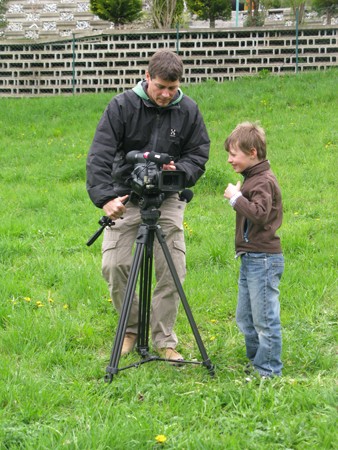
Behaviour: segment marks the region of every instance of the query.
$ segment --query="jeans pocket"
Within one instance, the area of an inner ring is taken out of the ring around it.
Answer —
[[[271,267],[271,283],[272,287],[277,288],[281,279],[284,269],[284,262],[283,258],[278,259],[280,260],[274,261],[272,262]]]

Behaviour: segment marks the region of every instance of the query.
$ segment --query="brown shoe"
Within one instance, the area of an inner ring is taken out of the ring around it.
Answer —
[[[171,364],[177,366],[181,365],[180,364],[179,362],[184,360],[183,356],[174,349],[174,348],[169,347],[167,348],[162,348],[158,349],[158,352],[161,357],[165,359],[171,360],[170,363]]]
[[[137,334],[127,332],[125,335],[122,348],[121,355],[122,356],[126,354],[131,352],[134,348],[136,344],[137,340]]]

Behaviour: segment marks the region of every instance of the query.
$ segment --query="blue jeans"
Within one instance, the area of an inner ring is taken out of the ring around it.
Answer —
[[[278,286],[284,269],[284,258],[282,254],[253,253],[247,253],[241,256],[241,264],[239,282],[238,302],[236,314],[236,320],[239,328],[245,337],[246,353],[253,366],[261,376],[280,376],[282,370],[281,353],[282,345],[280,315],[279,292]]]

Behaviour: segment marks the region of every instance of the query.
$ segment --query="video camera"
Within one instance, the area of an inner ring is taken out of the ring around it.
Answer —
[[[189,203],[193,197],[193,192],[188,189],[184,189],[185,185],[185,172],[177,170],[170,171],[159,168],[164,164],[169,164],[172,159],[170,155],[163,153],[132,151],[127,153],[126,160],[129,164],[134,164],[135,166],[129,181],[133,192],[139,196],[138,202],[141,208],[141,214],[144,221],[151,220],[155,221],[160,217],[152,214],[159,213],[155,208],[159,208],[164,200],[166,192],[179,192],[179,200]],[[100,227],[88,241],[87,246],[92,245],[101,234],[106,227],[110,227],[115,224],[109,217],[103,216],[99,221]]]
[[[165,164],[169,164],[172,159],[170,155],[164,153],[148,152],[132,151],[127,153],[126,158],[127,162],[135,166],[131,175],[130,184],[133,191],[141,197],[145,195],[158,195],[167,192],[178,192],[185,188],[185,172],[177,170],[163,170],[159,167]]]

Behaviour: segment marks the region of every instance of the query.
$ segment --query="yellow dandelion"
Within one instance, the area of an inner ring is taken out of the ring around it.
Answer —
[[[214,341],[216,338],[216,336],[211,336],[210,339],[210,341]]]
[[[52,304],[53,302],[54,304],[54,301],[51,297],[50,299],[49,297],[48,302]]]
[[[157,435],[155,438],[156,442],[161,444],[165,442],[166,442],[167,439],[165,435]]]
[[[216,323],[219,321],[216,319],[211,319],[210,322],[212,323]]]
[[[193,233],[193,231],[189,226],[187,222],[183,222],[184,229],[188,232],[189,235],[192,235]]]
[[[27,302],[31,302],[31,298],[29,297],[23,297],[23,300]]]
[[[63,307],[65,309],[69,309],[69,305],[68,304],[64,304]]]
[[[112,303],[112,299],[110,298],[106,300],[110,303]]]
[[[37,307],[39,308],[44,307],[44,305],[41,301],[37,301],[36,304]]]

